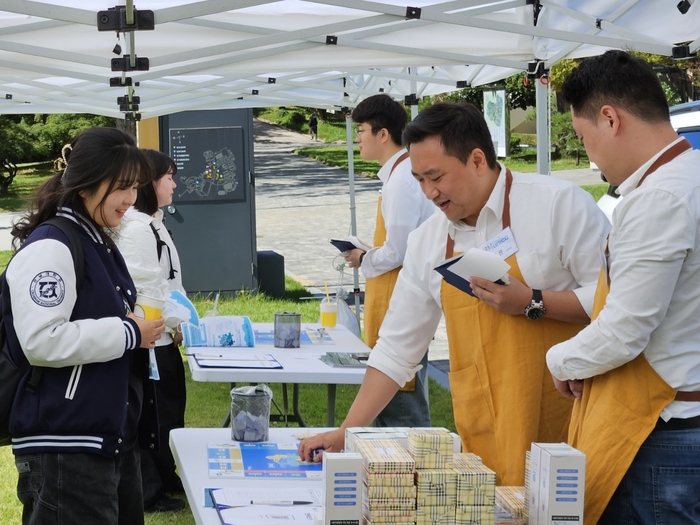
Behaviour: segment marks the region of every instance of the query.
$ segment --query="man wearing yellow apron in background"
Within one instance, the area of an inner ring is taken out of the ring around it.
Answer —
[[[498,484],[517,485],[524,484],[524,456],[532,441],[560,441],[566,437],[572,403],[561,403],[544,361],[548,347],[572,336],[588,322],[609,224],[589,194],[569,182],[541,175],[512,173],[497,162],[492,140],[482,113],[470,104],[439,103],[424,110],[404,130],[404,142],[409,144],[412,168],[425,193],[441,210],[410,235],[407,252],[378,341],[373,351],[362,387],[341,429],[303,441],[299,453],[307,459],[313,449],[337,450],[343,443],[342,428],[366,424],[413,374],[444,310],[450,354],[450,383],[456,425],[465,449],[481,456],[485,464],[496,471]],[[472,277],[472,296],[444,282],[434,268],[452,254],[462,253],[472,247],[494,252],[510,264],[508,286]]]
[[[564,98],[572,105],[573,125],[591,158],[623,197],[614,211],[605,268],[599,280],[594,310],[595,321],[571,340],[555,345],[547,354],[548,365],[562,394],[576,398],[568,442],[586,454],[585,524],[700,524],[700,153],[672,129],[665,94],[650,64],[621,51],[611,51],[586,61],[570,74],[563,87]]]
[[[383,186],[378,201],[376,224],[372,248],[368,251],[357,249],[344,253],[351,268],[360,268],[366,279],[364,303],[364,341],[372,349],[377,341],[379,328],[389,307],[389,303],[406,251],[408,235],[436,211],[433,203],[426,198],[411,172],[411,166],[407,151],[401,145],[401,134],[407,122],[407,116],[404,107],[387,95],[379,94],[364,99],[352,112],[352,119],[358,125],[357,136],[361,157],[366,160],[377,160],[382,167],[378,174]],[[423,367],[409,383],[397,393],[375,420],[379,426],[402,427],[430,426],[427,373],[428,358],[427,353],[420,362]]]

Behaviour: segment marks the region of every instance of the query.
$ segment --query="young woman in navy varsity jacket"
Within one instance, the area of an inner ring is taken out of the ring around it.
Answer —
[[[127,209],[135,202],[138,186],[152,183],[153,167],[129,134],[111,128],[90,128],[63,149],[61,169],[37,191],[36,208],[14,226],[12,234],[22,246],[9,264],[6,274],[9,291],[3,305],[8,340],[14,359],[27,359],[32,366],[42,369],[38,386],[34,391],[26,390],[27,376],[19,386],[11,415],[12,446],[19,475],[17,493],[24,507],[22,523],[142,524],[144,520],[138,448],[158,447],[158,427],[153,382],[149,380],[147,348],[154,347],[165,327],[163,319],[152,321],[137,319],[132,312],[137,292],[121,255],[106,231],[118,227]],[[84,275],[78,287],[69,240],[57,226],[41,224],[55,215],[68,218],[78,233],[84,257]]]

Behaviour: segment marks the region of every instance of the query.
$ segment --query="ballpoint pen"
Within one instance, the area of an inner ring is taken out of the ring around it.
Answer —
[[[314,501],[301,501],[297,500],[277,501],[265,501],[251,500],[250,505],[266,505],[285,506],[308,505],[313,505]]]

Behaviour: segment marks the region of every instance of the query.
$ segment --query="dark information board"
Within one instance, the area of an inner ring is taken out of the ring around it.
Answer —
[[[245,179],[243,128],[237,126],[233,127],[187,128],[170,128],[170,155],[177,165],[177,186],[174,196],[174,202],[191,202],[214,201],[245,202]]]

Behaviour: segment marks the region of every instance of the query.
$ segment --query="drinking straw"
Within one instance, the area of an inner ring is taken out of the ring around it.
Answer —
[[[327,300],[327,302],[331,303],[329,292],[328,286],[326,282],[324,282],[325,289]]]

